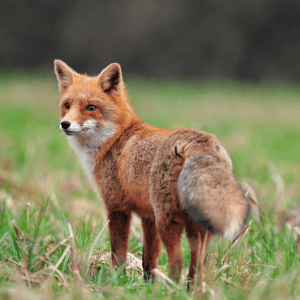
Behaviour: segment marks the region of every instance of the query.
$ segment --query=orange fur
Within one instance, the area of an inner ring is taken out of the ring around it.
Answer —
[[[182,259],[180,245],[180,239],[185,228],[191,250],[190,279],[194,277],[196,266],[199,260],[199,277],[203,277],[203,261],[212,233],[220,234],[226,237],[232,237],[238,233],[246,222],[250,209],[248,202],[233,176],[231,159],[221,142],[214,135],[191,129],[167,130],[153,127],[142,122],[129,104],[125,90],[120,66],[112,63],[96,77],[78,74],[61,61],[56,60],[55,69],[61,92],[59,107],[62,129],[77,152],[87,174],[94,181],[100,196],[103,200],[110,220],[109,227],[113,266],[121,266],[126,260],[131,214],[135,213],[141,218],[144,235],[143,250],[143,265],[146,279],[157,266],[160,253],[161,240],[164,244],[168,255],[172,277],[179,282],[182,268]]]

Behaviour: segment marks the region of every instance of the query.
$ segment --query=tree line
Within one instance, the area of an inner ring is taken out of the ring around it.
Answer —
[[[49,0],[12,0],[1,3],[0,17],[1,27],[0,68],[9,70],[25,68],[49,70],[53,65],[53,59],[58,58],[64,60],[77,71],[97,74],[103,68],[110,63],[119,62],[128,73],[144,76],[165,77],[185,77],[208,78],[215,77],[254,80],[276,79],[294,82],[300,80],[300,76],[296,66],[300,64],[300,2],[295,0],[254,0],[250,1],[232,0],[163,0],[144,1],[92,0],[65,0],[61,1]]]

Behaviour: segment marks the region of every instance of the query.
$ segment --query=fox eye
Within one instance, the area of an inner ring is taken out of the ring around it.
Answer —
[[[64,106],[65,109],[69,109],[70,107],[71,106],[67,103],[65,103]]]
[[[88,105],[86,108],[87,111],[94,111],[98,108],[94,105]]]

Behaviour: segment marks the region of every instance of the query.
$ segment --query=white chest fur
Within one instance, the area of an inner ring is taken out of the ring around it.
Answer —
[[[76,150],[79,157],[79,159],[85,172],[90,179],[93,179],[93,172],[95,164],[95,154],[98,148],[94,147],[89,147],[85,145],[83,145],[75,139],[77,138],[75,137],[70,137],[69,139],[71,143],[71,144]]]

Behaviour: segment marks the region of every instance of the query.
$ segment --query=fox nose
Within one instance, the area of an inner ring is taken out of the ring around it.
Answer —
[[[65,130],[69,128],[71,124],[69,121],[64,121],[62,122],[61,123],[61,127]]]

